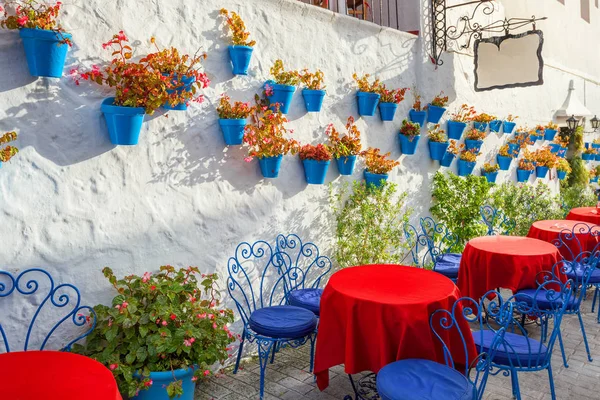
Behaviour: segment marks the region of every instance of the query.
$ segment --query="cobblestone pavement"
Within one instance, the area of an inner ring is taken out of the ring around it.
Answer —
[[[569,367],[565,368],[562,363],[558,341],[555,347],[552,362],[557,398],[575,400],[600,399],[600,327],[591,311],[591,295],[582,305],[584,322],[590,347],[594,361],[588,361],[577,317],[572,315],[564,316],[562,331]],[[265,388],[265,399],[270,400],[316,399],[329,400],[340,399],[353,392],[348,378],[341,365],[330,369],[330,386],[321,393],[317,387],[313,377],[309,372],[309,349],[307,345],[299,349],[284,350],[276,356],[274,364],[268,364]],[[196,400],[225,400],[258,399],[259,376],[258,361],[254,360],[244,364],[244,368],[234,375],[230,371],[199,385]],[[551,399],[547,371],[518,374],[523,400]],[[484,396],[485,400],[512,399],[510,377],[490,376]],[[532,327],[534,334],[539,332],[539,327]]]

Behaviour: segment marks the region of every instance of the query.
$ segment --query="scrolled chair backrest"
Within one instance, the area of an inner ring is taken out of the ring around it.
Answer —
[[[8,271],[0,271],[0,350],[11,351],[11,347],[8,333],[7,322],[17,320],[9,317],[11,316],[10,310],[19,305],[19,317],[27,314],[26,310],[31,309],[32,316],[28,323],[26,333],[14,341],[23,342],[23,352],[31,349],[44,350],[49,344],[50,340],[58,340],[52,336],[58,332],[62,335],[76,336],[59,350],[69,351],[74,343],[84,338],[92,332],[96,324],[96,314],[92,308],[81,304],[81,293],[74,285],[65,283],[56,285],[50,273],[40,268],[32,268],[20,272],[16,277]],[[17,297],[12,297],[10,306],[2,305],[3,300],[7,301],[9,296],[19,294],[30,298],[32,307],[19,304],[21,299]],[[71,325],[78,328],[75,334],[61,331]],[[42,342],[38,347],[32,343],[38,340]]]
[[[542,271],[536,276],[536,280],[539,286],[548,280],[554,280],[565,281],[570,278],[573,282],[573,286],[572,290],[573,294],[571,309],[576,310],[578,309],[585,296],[589,280],[598,265],[598,252],[594,252],[584,251],[577,256],[573,261],[562,260],[558,262],[553,266],[551,275],[548,271]]]
[[[425,264],[420,261],[419,257],[423,250],[427,250],[429,249],[427,237],[419,232],[414,226],[408,223],[405,223],[403,228],[405,237],[407,244],[410,248],[410,250],[414,266],[423,267]]]
[[[505,214],[499,209],[494,208],[490,205],[485,205],[480,207],[480,213],[483,222],[487,228],[487,235],[509,235],[516,228],[516,222]]]
[[[426,257],[430,257],[434,265],[437,262],[438,258],[449,253],[459,245],[459,237],[451,231],[442,223],[437,223],[430,217],[420,218],[420,224],[423,234],[427,240],[428,254]]]
[[[573,225],[572,229],[562,229],[556,238],[551,241],[561,252],[566,259],[570,261],[576,259],[581,254],[587,251],[586,246],[587,242],[582,243],[579,236],[586,236],[588,239],[593,240],[597,238],[600,239],[600,227],[596,225],[593,225],[582,222]],[[590,253],[593,254],[596,249]]]

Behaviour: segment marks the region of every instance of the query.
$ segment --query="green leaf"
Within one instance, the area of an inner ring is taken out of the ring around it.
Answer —
[[[142,362],[146,359],[148,354],[146,348],[142,346],[137,349],[136,356],[138,360],[138,361]]]
[[[147,326],[142,325],[140,326],[139,327],[139,333],[142,338],[146,337],[147,334],[149,329]]]

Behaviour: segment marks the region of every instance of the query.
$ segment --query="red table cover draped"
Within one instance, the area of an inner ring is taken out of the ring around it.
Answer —
[[[458,286],[463,296],[480,299],[487,291],[498,288],[505,288],[515,292],[520,289],[537,288],[536,275],[543,270],[550,271],[555,263],[561,259],[560,253],[554,245],[534,238],[511,236],[486,236],[473,239],[468,242],[462,255],[459,271]]]
[[[118,390],[116,382],[110,370],[95,360],[79,355],[65,352],[47,351],[28,351],[26,352],[15,352],[0,354],[0,398],[10,400],[122,400]]]
[[[591,224],[582,221],[572,220],[542,220],[533,223],[529,231],[527,237],[534,238],[556,245],[554,242],[558,239],[561,232],[571,232],[575,228],[576,239],[569,240],[568,236],[565,242],[566,246],[562,245],[559,249],[561,254],[565,259],[570,260],[583,251],[592,251],[598,243],[598,236],[589,234]],[[563,240],[565,235],[563,233]]]
[[[413,267],[393,265],[369,265],[347,268],[332,275],[325,289],[321,300],[319,325],[314,368],[318,386],[323,391],[329,384],[328,368],[345,363],[345,371],[350,374],[366,371],[378,372],[384,366],[397,360],[409,358],[421,358],[444,362],[442,347],[430,328],[429,321],[431,313],[439,309],[450,309],[460,295],[457,287],[447,278],[437,273]],[[450,347],[455,363],[464,364],[464,349],[457,330],[453,328]],[[461,330],[466,339],[470,358],[477,354],[468,323],[461,323]]]
[[[580,208],[575,208],[571,210],[566,218],[568,220],[576,220],[591,223],[596,225],[600,225],[600,212],[594,207],[582,207]]]

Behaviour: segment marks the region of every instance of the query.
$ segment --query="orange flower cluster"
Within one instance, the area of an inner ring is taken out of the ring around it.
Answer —
[[[237,101],[231,104],[231,98],[225,94],[222,94],[217,108],[217,112],[220,119],[244,119],[248,117],[252,112],[252,106],[247,102],[243,102]]]
[[[428,135],[430,142],[447,143],[448,141],[448,137],[445,132],[445,130],[441,129],[439,124],[437,124],[428,130]]]
[[[270,69],[270,74],[274,77],[274,81],[278,84],[296,86],[300,81],[300,73],[294,70],[290,71],[285,71],[284,66],[282,60],[278,59]]]
[[[400,131],[400,133],[406,136],[411,142],[416,136],[420,135],[420,128],[421,128],[419,123],[411,122],[406,119],[404,119],[401,126]]]
[[[455,155],[459,153],[465,146],[464,144],[457,145],[457,141],[455,140],[450,140],[450,144],[447,150],[447,153],[450,153]]]
[[[496,117],[492,115],[485,113],[480,113],[482,114],[478,114],[472,117],[471,118],[472,121],[480,123],[488,123],[496,119]]]
[[[465,135],[465,138],[469,140],[484,140],[486,137],[486,132],[484,132],[474,128],[470,128]]]
[[[476,149],[465,149],[460,152],[459,158],[462,160],[469,162],[476,162],[477,158],[480,154]]]
[[[449,97],[448,96],[444,96],[443,90],[440,94],[434,97],[430,104],[434,106],[441,107],[443,107],[442,108],[447,106],[449,101]]]
[[[8,162],[12,157],[18,153],[18,148],[9,145],[0,150],[0,162]],[[0,137],[0,144],[5,144],[16,140],[17,136],[16,132],[12,131],[13,132],[8,132],[1,136]]]
[[[334,158],[346,157],[360,154],[361,149],[362,147],[360,139],[361,134],[357,127],[356,127],[354,118],[350,116],[347,121],[346,128],[347,134],[341,137],[339,133],[332,124],[329,124],[326,130],[326,134],[329,138],[330,145],[328,146]]]
[[[491,173],[496,172],[500,169],[499,165],[495,164],[492,165],[492,164],[485,162],[481,170],[485,173]]]
[[[364,92],[379,93],[380,88],[381,84],[379,78],[372,82],[374,83],[369,83],[370,74],[365,74],[360,78],[355,72],[353,75],[353,78],[356,82],[360,91]]]
[[[253,40],[249,40],[250,33],[246,31],[245,24],[239,15],[234,12],[229,13],[229,11],[224,8],[220,10],[220,15],[225,16],[225,21],[232,35],[232,41],[233,45],[249,46],[250,47],[254,46],[257,43]]]
[[[453,121],[460,122],[469,122],[476,113],[476,109],[472,106],[468,106],[467,104],[462,104],[458,110],[454,113],[450,114],[449,120]]]
[[[309,72],[308,69],[304,69],[299,75],[301,81],[306,88],[312,90],[321,90],[325,88],[324,83],[324,75],[322,71],[318,70],[313,73]]]
[[[306,144],[300,148],[299,152],[299,156],[301,160],[310,159],[308,160],[325,161],[330,161],[332,158],[332,154],[327,145],[321,144],[314,145]]]
[[[17,29],[26,28],[48,30],[52,30],[58,32],[63,32],[62,27],[56,23],[62,4],[61,2],[57,2],[52,6],[36,0],[18,0],[16,1],[9,1],[5,2],[5,8],[0,7],[0,12],[3,12],[3,17],[0,21],[0,26],[7,29]],[[64,42],[71,45],[71,41],[64,37]],[[7,8],[14,9],[14,14],[10,14]]]
[[[380,94],[380,102],[385,103],[394,103],[398,104],[404,100],[405,94],[410,88],[391,89],[387,89],[386,84],[380,84],[377,92]]]
[[[371,147],[361,153],[361,155],[364,159],[366,166],[366,170],[374,174],[388,174],[392,169],[400,164],[398,161],[389,159],[387,158],[392,154],[389,152],[385,154],[380,154],[380,149]]]
[[[555,167],[557,163],[557,158],[556,154],[552,153],[549,147],[546,147],[541,149],[536,150],[533,154],[533,158],[536,163],[536,165],[541,166],[545,166],[549,168]]]

